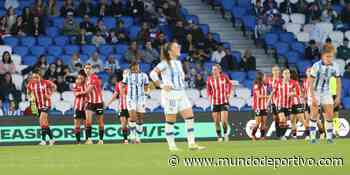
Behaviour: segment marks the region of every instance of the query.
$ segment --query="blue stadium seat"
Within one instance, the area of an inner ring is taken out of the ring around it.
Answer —
[[[18,42],[18,38],[11,36],[7,36],[9,37],[4,37],[3,40],[4,44],[12,47],[16,47],[17,46],[19,41]]]
[[[125,63],[121,64],[120,63],[120,67],[121,69],[125,69],[129,68],[129,64]]]
[[[21,40],[21,44],[22,46],[31,47],[35,45],[36,41],[34,37],[28,36],[26,37],[22,37]]]
[[[140,67],[141,71],[147,73],[151,71],[151,65],[150,64],[142,63],[141,62]]]
[[[231,15],[234,19],[235,17],[235,20],[242,20],[243,16],[246,15],[246,9],[241,7],[235,6],[231,9]]]
[[[104,110],[104,113],[108,115],[112,115],[117,113],[116,112],[114,109],[108,108]]]
[[[342,85],[343,89],[350,89],[350,79],[344,78],[342,78]]]
[[[116,24],[116,22],[115,18],[111,17],[104,17],[103,19],[104,23],[108,30],[109,29],[115,28]]]
[[[248,80],[244,80],[243,83],[244,86],[250,89],[252,89],[253,85],[253,80],[247,79]]]
[[[127,28],[129,28],[132,24],[133,26],[134,21],[133,23],[133,17],[129,16],[123,16],[118,19],[122,20],[124,23],[124,27]]]
[[[22,64],[25,65],[34,65],[36,62],[37,58],[34,56],[27,56],[29,55],[25,56],[22,58]]]
[[[185,18],[186,21],[192,21],[193,24],[199,24],[199,20],[198,16],[194,15],[187,15]]]
[[[108,81],[109,75],[107,72],[103,71],[102,71],[98,73],[97,74],[102,81],[104,83]]]
[[[242,57],[241,56],[241,52],[237,51],[232,51],[231,53],[234,58],[235,58],[238,63],[240,62]]]
[[[208,72],[211,72],[212,68],[212,67],[215,63],[210,62],[206,62],[205,64],[204,62],[204,70]]]
[[[212,36],[214,40],[220,43],[221,42],[221,38],[219,33],[212,33]]]
[[[37,44],[40,46],[48,47],[49,46],[52,44],[52,39],[50,37],[44,36],[39,36],[37,39]]]
[[[62,28],[64,23],[64,18],[59,16],[57,17],[53,17],[52,22],[53,20],[53,26],[58,28]]]
[[[180,11],[181,17],[185,18],[184,17],[188,15],[189,15],[189,13],[187,9],[182,7],[181,9],[180,7]]]
[[[78,45],[66,45],[64,48],[65,54],[71,55],[75,53],[79,52],[80,49]]]
[[[51,64],[55,62],[57,58],[57,57],[51,55],[47,55],[49,56],[46,56],[47,62],[49,64]]]
[[[164,109],[160,106],[156,107],[158,108],[153,109],[153,112],[163,113],[164,111]]]
[[[96,51],[97,49],[95,45],[83,45],[82,47],[81,45],[81,50],[83,54],[90,55]]]
[[[193,112],[204,112],[203,108],[195,106],[192,107]]]
[[[270,32],[266,34],[264,40],[265,38],[265,42],[268,49],[274,48],[273,47],[273,46],[278,40],[278,35],[274,33]]]
[[[312,62],[307,60],[305,60],[297,62],[297,68],[300,76],[305,76],[305,73],[307,68],[312,66]]]
[[[238,6],[246,9],[250,9],[251,7],[251,1],[245,0],[237,0],[237,4]]]
[[[342,98],[342,103],[345,109],[350,109],[350,97],[346,97]]]
[[[295,42],[291,44],[291,46],[292,50],[296,51],[301,54],[304,55],[305,47],[305,45],[301,42]]]
[[[48,114],[50,115],[48,116],[62,116],[63,115],[62,111],[60,111],[54,108],[55,109],[50,110]]]
[[[6,11],[4,9],[0,9],[0,16],[5,16],[6,15]]]
[[[113,53],[113,46],[111,45],[100,45],[98,49],[100,54],[107,56]]]
[[[232,72],[234,71],[230,72],[229,73],[232,80],[236,80],[240,82],[244,82],[242,81],[245,80],[246,76],[246,72]]]
[[[277,42],[274,47],[276,50],[277,55],[279,56],[286,57],[287,52],[288,54],[289,49],[289,45],[287,43],[281,42]]]
[[[255,80],[256,76],[256,72],[258,71],[248,71],[248,73],[247,74],[249,79],[251,80]]]
[[[140,32],[140,27],[136,25],[131,25],[133,26],[130,26],[128,31],[128,35],[131,40],[136,40],[138,36],[139,30]]]
[[[288,61],[289,64],[296,64],[300,59],[300,54],[298,52],[294,51],[289,51],[286,55],[286,57]]]
[[[335,10],[337,14],[341,14],[342,10],[343,10],[344,6],[340,4],[334,4],[333,6],[332,4],[332,9]]]
[[[13,48],[13,53],[20,55],[22,57],[23,57],[28,54],[28,48],[23,46],[17,46]]]
[[[115,46],[115,50],[117,54],[119,54],[124,55],[125,53],[128,49],[128,45],[124,44],[118,44]]]
[[[49,37],[54,38],[58,36],[59,34],[59,29],[56,27],[49,27],[46,29],[46,33]]]
[[[64,114],[68,116],[73,116],[74,114],[74,109],[72,108],[66,111],[65,112]]]
[[[226,11],[230,11],[232,8],[234,4],[234,1],[232,0],[222,0],[221,3],[221,5],[225,12]]]
[[[46,47],[40,46],[32,46],[30,50],[32,55],[35,56],[39,56],[43,54],[45,54],[46,49],[44,48]]]
[[[245,15],[247,16],[243,16],[242,19],[244,26],[247,31],[249,31],[253,32],[255,28],[256,23],[256,19],[255,17],[250,15]]]
[[[48,54],[54,56],[59,57],[62,53],[63,52],[61,47],[57,46],[51,46],[49,47],[48,48]]]
[[[248,106],[245,106],[241,108],[240,111],[244,112],[248,112],[252,111],[252,107]]]
[[[223,42],[221,43],[225,49],[231,49],[231,44],[227,42]]]
[[[64,64],[68,65],[69,63],[70,65],[71,59],[71,55],[61,55],[60,57]]]
[[[235,106],[230,106],[229,109],[230,112],[238,112],[239,110],[239,108]]]
[[[69,38],[66,36],[57,36],[59,37],[55,37],[54,40],[55,45],[63,47],[64,46],[68,44],[69,42]]]
[[[180,58],[179,56],[179,60],[183,61],[187,58],[188,54],[186,53],[181,53]]]
[[[294,34],[289,32],[283,32],[279,33],[279,39],[281,42],[285,42],[289,44],[292,44],[295,40]]]
[[[200,24],[199,26],[201,30],[204,34],[205,35],[207,35],[209,33],[210,29],[208,24]]]
[[[80,57],[81,61],[86,62],[88,61],[89,57],[89,56],[84,54],[80,54]]]

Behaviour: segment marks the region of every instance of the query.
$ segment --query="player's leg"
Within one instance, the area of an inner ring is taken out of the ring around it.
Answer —
[[[285,133],[287,129],[287,123],[286,116],[286,112],[284,112],[288,109],[283,109],[278,113],[279,127],[281,128],[280,137],[281,140],[286,140]]]
[[[130,106],[129,114],[130,116],[128,120],[129,127],[130,133],[130,138],[132,143],[136,143],[137,134],[136,133],[136,126],[137,114],[136,109],[132,109]]]
[[[267,128],[267,112],[264,113],[266,114],[262,114],[261,126],[260,130],[261,134],[261,140],[265,140],[265,136]]]
[[[178,149],[175,143],[175,136],[174,129],[174,125],[176,121],[176,114],[165,114],[165,129],[166,139],[170,150],[173,151],[177,151]]]
[[[319,113],[319,108],[318,104],[313,104],[309,107],[311,108],[311,113],[309,125],[310,131],[310,143],[316,143],[316,130],[317,124]]]
[[[137,125],[136,127],[136,131],[137,135],[136,140],[138,143],[141,143],[141,139],[140,139],[142,136],[143,132],[144,116],[144,112],[137,112],[137,116],[136,125]]]
[[[339,136],[340,128],[339,112],[339,106],[335,106],[334,109],[333,118],[334,132],[337,137]],[[333,100],[335,100],[335,98],[337,97],[333,96]]]
[[[297,137],[297,125],[296,127],[297,123],[297,114],[295,110],[295,107],[293,107],[291,115],[291,123],[292,133],[292,137],[296,139]]]
[[[80,144],[81,138],[80,130],[82,129],[80,127],[81,123],[81,119],[79,118],[75,118],[74,121],[75,134],[76,140],[76,144]]]
[[[310,134],[309,126],[310,120],[310,114],[311,110],[309,106],[310,105],[306,105],[304,113],[304,129],[305,127],[304,133],[305,139],[307,139],[308,141]]]
[[[128,130],[127,126],[128,122],[127,117],[123,116],[120,116],[119,118],[121,125],[123,140],[123,144],[128,144],[128,137],[127,139],[128,135]]]
[[[48,117],[48,109],[41,109],[40,112],[40,117],[39,117],[41,129],[42,129],[42,142],[39,144],[43,145],[46,144],[46,136],[49,136],[50,141],[49,142],[50,145],[53,145],[54,143],[52,134],[49,126]]]
[[[333,104],[324,104],[323,106],[325,113],[325,126],[327,142],[330,143],[334,142],[332,141],[333,137],[333,113],[334,108]]]
[[[212,112],[212,116],[216,131],[217,137],[217,139],[219,142],[222,141],[221,127],[220,122],[220,113],[218,112]]]
[[[92,123],[93,111],[92,111],[93,109],[91,105],[92,104],[88,104],[87,108],[85,112],[86,118],[86,120],[85,125],[86,123],[85,134],[86,140],[85,144],[93,144],[91,137],[92,133]]]
[[[305,120],[304,111],[297,114],[297,121],[301,122],[305,127],[305,122],[306,124]]]
[[[95,114],[96,113],[99,129],[99,139],[98,144],[105,144],[103,143],[104,135],[104,112],[103,103],[99,103],[101,104],[97,104],[96,110]]]
[[[256,116],[255,119],[256,123],[252,131],[252,140],[256,140],[256,133],[258,129],[261,124],[261,116],[259,115],[260,116]]]
[[[276,105],[272,104],[271,107],[272,111],[271,109],[272,112],[273,120],[275,123],[276,136],[279,138],[281,137],[281,130],[279,122],[278,113]]]
[[[225,140],[225,141],[229,141],[229,131],[228,116],[228,105],[224,104],[226,105],[222,105],[221,107],[221,111],[220,114],[222,126],[223,128],[223,132]]]
[[[319,132],[320,136],[320,140],[323,140],[325,137],[325,129],[324,125],[325,126],[323,122],[322,121],[326,122],[324,121],[326,121],[324,116],[325,116],[324,110],[322,106],[321,109],[319,111],[319,115],[317,117],[317,125]]]
[[[38,144],[41,145],[46,145],[46,141],[47,129],[46,130],[47,126],[47,122],[44,119],[45,112],[39,110],[39,124],[41,128],[41,138],[42,136],[41,140],[42,139],[40,143]]]

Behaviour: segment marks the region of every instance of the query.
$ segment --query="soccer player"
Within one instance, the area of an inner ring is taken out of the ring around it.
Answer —
[[[310,86],[311,84],[310,91],[311,99],[312,103],[311,108],[310,131],[310,143],[312,144],[316,143],[316,135],[317,117],[319,114],[319,105],[323,108],[325,114],[324,117],[326,121],[325,125],[326,133],[327,143],[333,143],[333,114],[334,106],[339,106],[340,104],[341,87],[340,72],[337,63],[333,62],[333,58],[335,53],[334,47],[328,46],[323,49],[321,56],[321,60],[315,63],[312,67],[311,71]],[[329,81],[333,75],[336,79],[336,96],[334,101],[329,88]]]
[[[107,106],[109,106],[115,99],[119,98],[118,110],[119,112],[118,116],[121,124],[123,139],[123,144],[128,144],[128,123],[129,113],[127,107],[127,99],[126,97],[128,89],[128,87],[126,84],[122,89],[123,83],[121,79],[117,84],[116,82],[114,93],[111,99],[106,105]]]
[[[54,145],[55,141],[53,139],[52,133],[49,126],[48,115],[48,113],[51,108],[52,103],[51,100],[51,96],[56,89],[56,85],[52,82],[48,80],[45,80],[42,78],[40,69],[35,69],[32,73],[32,77],[30,81],[28,83],[26,88],[27,88],[28,95],[29,97],[33,97],[33,99],[36,105],[36,107],[38,111],[40,127],[41,127],[42,140],[39,145],[45,145],[47,144],[46,140],[46,136],[49,136],[50,141],[49,142],[50,146]]]
[[[102,83],[98,76],[93,72],[91,64],[87,64],[85,65],[84,66],[84,70],[87,76],[86,85],[87,87],[83,94],[86,94],[88,98],[87,102],[86,111],[86,125],[87,133],[86,138],[87,136],[86,144],[93,144],[91,138],[92,126],[91,128],[93,114],[96,114],[99,126],[99,139],[98,144],[103,144],[104,130],[104,117],[103,119],[104,109],[102,95]]]
[[[302,99],[301,94],[301,90],[299,82],[299,78],[297,72],[293,70],[291,72],[292,87],[292,91],[291,104],[292,105],[291,112],[291,122],[292,132],[292,136],[295,140],[297,137],[297,126],[296,126],[298,121],[302,122],[305,127],[304,112],[304,108]]]
[[[81,140],[81,128],[80,128],[82,120],[85,127],[85,131],[87,132],[86,125],[86,117],[85,113],[86,103],[86,96],[84,93],[84,92],[86,88],[85,83],[86,75],[84,71],[80,71],[78,76],[77,77],[74,86],[73,84],[73,89],[75,97],[74,102],[74,123],[75,129],[76,143],[79,144],[80,144]],[[87,135],[87,134],[88,133],[84,134]]]
[[[252,132],[252,139],[256,141],[256,133],[258,129],[260,129],[261,135],[261,139],[264,140],[265,138],[267,117],[267,113],[268,97],[269,99],[268,92],[268,88],[266,84],[264,82],[264,75],[262,72],[258,71],[256,75],[256,78],[254,82],[253,89],[253,97],[252,106],[255,113],[255,116],[256,124]]]
[[[274,89],[281,80],[280,70],[279,66],[275,65],[272,68],[272,78],[268,79],[267,84],[268,84],[268,88],[271,94],[271,100],[269,100],[271,105],[271,112],[273,116],[273,119],[275,122],[276,135],[278,138],[281,137],[281,133],[282,133],[281,129],[279,126],[278,113],[276,103],[277,105],[277,92],[276,94],[272,94],[273,89]]]
[[[340,127],[339,112],[339,106],[334,106],[334,114],[333,118],[334,132],[336,136],[339,136]],[[333,76],[332,76],[329,83],[330,83],[330,91],[332,95],[334,101],[336,98],[336,91],[337,93],[336,88],[337,90],[336,83],[336,78]]]
[[[292,89],[293,83],[290,79],[290,72],[288,69],[284,69],[282,73],[282,80],[276,85],[274,91],[273,89],[272,95],[277,95],[277,104],[276,102],[278,117],[278,122],[280,129],[281,127],[280,138],[282,140],[286,140],[285,134],[287,130],[288,127],[287,122],[287,117],[289,116],[291,109],[291,103]]]
[[[222,123],[224,137],[225,141],[229,141],[228,124],[228,110],[229,106],[228,102],[231,95],[232,89],[232,85],[231,81],[228,76],[221,72],[221,67],[219,64],[215,64],[212,68],[212,75],[208,77],[206,85],[207,87],[207,93],[211,104],[212,110],[212,114],[213,120],[215,124],[218,141],[221,142],[222,140],[221,129],[221,125]]]
[[[141,143],[140,137],[142,136],[143,130],[144,117],[145,109],[146,93],[148,92],[148,88],[149,80],[147,74],[140,71],[139,63],[131,63],[129,72],[125,74],[123,78],[123,82],[122,89],[124,88],[124,84],[128,86],[127,101],[127,108],[129,112],[130,116],[129,120],[130,132],[130,136],[132,143]]]
[[[177,59],[180,55],[180,46],[176,42],[172,42],[167,44],[164,48],[164,55],[161,62],[151,71],[150,76],[157,86],[161,88],[161,102],[164,109],[166,123],[165,128],[166,137],[170,151],[175,151],[179,150],[176,145],[175,142],[174,124],[176,121],[176,116],[179,112],[184,119],[187,130],[187,135],[188,145],[189,149],[194,150],[200,150],[205,148],[200,146],[195,143],[194,128],[194,117],[191,104],[186,94],[185,89],[185,74],[183,70],[181,62]],[[161,75],[161,82],[159,76],[159,75]]]

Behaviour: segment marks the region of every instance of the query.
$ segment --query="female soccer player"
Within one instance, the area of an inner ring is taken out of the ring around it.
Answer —
[[[35,69],[32,73],[32,77],[30,81],[28,82],[27,87],[28,96],[30,97],[32,96],[36,105],[38,110],[40,127],[41,127],[42,140],[39,145],[46,145],[46,136],[48,135],[50,139],[49,144],[49,145],[53,145],[55,142],[52,135],[49,125],[48,118],[48,113],[51,108],[51,96],[56,89],[56,85],[52,82],[48,80],[45,80],[42,78],[40,69]]]
[[[88,98],[87,102],[86,111],[86,122],[87,136],[86,134],[87,139],[86,144],[93,144],[91,138],[92,126],[91,128],[93,114],[96,114],[99,125],[99,139],[98,144],[103,144],[104,130],[104,121],[103,117],[104,109],[102,95],[102,83],[98,76],[93,72],[91,64],[87,64],[84,66],[84,70],[87,76],[86,85],[87,87],[83,94],[86,94]]]
[[[261,139],[264,140],[265,138],[267,117],[267,108],[269,95],[268,97],[268,89],[266,84],[263,83],[264,75],[261,71],[257,72],[253,87],[253,97],[252,106],[255,113],[256,126],[253,128],[252,135],[252,139],[256,141],[256,135],[257,129],[260,129],[261,135]]]
[[[272,78],[267,81],[269,92],[270,90],[271,96],[271,100],[268,101],[271,101],[271,110],[273,117],[273,119],[275,122],[276,135],[277,137],[281,137],[281,129],[279,126],[278,114],[277,109],[277,105],[276,107],[277,101],[277,92],[276,94],[272,94],[273,89],[274,89],[281,80],[280,70],[279,66],[275,65],[272,68]]]
[[[129,112],[130,116],[129,120],[130,130],[130,135],[132,143],[141,143],[140,138],[143,132],[143,123],[145,110],[146,94],[148,92],[148,88],[149,80],[147,74],[140,72],[140,68],[138,63],[132,63],[130,66],[130,72],[126,73],[127,74],[123,77],[122,92],[125,85],[129,86],[128,87],[128,92],[126,96],[127,98],[127,108]]]
[[[212,114],[213,120],[215,124],[218,141],[221,142],[222,140],[221,129],[221,125],[219,124],[222,124],[224,136],[225,141],[229,141],[228,124],[228,110],[229,106],[228,102],[231,95],[232,89],[232,85],[231,81],[228,77],[228,76],[221,72],[221,67],[219,64],[215,64],[212,68],[212,75],[208,77],[207,82],[207,92],[210,102],[212,106]]]
[[[118,110],[119,112],[118,116],[121,124],[123,139],[123,144],[128,144],[128,123],[129,113],[127,107],[127,101],[126,94],[127,96],[128,87],[127,85],[123,85],[122,78],[120,78],[118,82],[117,84],[116,82],[114,93],[111,99],[106,105],[107,106],[109,106],[115,99],[119,98]],[[126,74],[125,72],[124,75]],[[124,86],[123,88],[121,87]]]
[[[80,144],[81,138],[81,130],[80,128],[82,120],[86,130],[86,117],[85,113],[86,103],[86,98],[87,98],[84,92],[86,88],[85,83],[86,75],[84,71],[81,71],[77,77],[76,80],[75,84],[73,85],[73,89],[75,97],[74,102],[74,123],[75,129],[76,143],[79,144]],[[87,135],[87,134],[88,133],[84,134]]]
[[[165,127],[166,136],[170,151],[177,151],[178,149],[175,143],[174,123],[176,122],[176,116],[179,112],[184,119],[187,130],[188,148],[196,150],[203,149],[205,147],[199,146],[195,143],[194,128],[194,117],[191,104],[186,94],[185,89],[185,75],[182,66],[181,62],[177,59],[180,55],[180,46],[176,42],[172,42],[167,44],[164,48],[164,56],[162,61],[151,71],[150,76],[157,86],[162,89],[161,94],[161,102],[164,109],[166,122]],[[161,75],[162,82],[160,80],[159,75]]]
[[[291,79],[293,83],[292,89],[291,106],[292,104],[291,115],[291,121],[292,133],[292,137],[296,139],[297,137],[297,121],[298,121],[302,122],[305,127],[304,113],[304,109],[303,102],[301,96],[301,88],[300,88],[298,75],[296,71],[292,70],[291,73]]]

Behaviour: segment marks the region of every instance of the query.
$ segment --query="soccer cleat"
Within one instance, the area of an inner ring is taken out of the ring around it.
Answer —
[[[227,142],[229,142],[229,135],[227,133],[224,137],[224,141]]]
[[[223,140],[224,139],[220,137],[218,138],[217,139],[218,142],[222,142]]]
[[[323,134],[320,134],[320,140],[324,140],[325,138],[325,133],[321,133]]]
[[[97,144],[102,145],[104,144],[104,141],[103,140],[99,140]]]
[[[140,144],[141,143],[141,139],[140,138],[136,138],[135,140],[136,144]]]
[[[50,140],[49,142],[49,146],[53,146],[55,143],[55,141],[54,140]]]
[[[46,141],[42,141],[38,144],[41,146],[45,146],[46,145]]]
[[[179,151],[181,150],[177,147],[176,146],[172,147],[169,147],[169,151]]]
[[[332,139],[327,139],[327,144],[333,144],[334,143]]]
[[[197,145],[198,144],[191,144],[190,146],[189,144],[189,149],[192,150],[204,150],[205,148],[205,147]]]
[[[280,140],[285,141],[287,140],[286,136],[282,136],[280,139]]]
[[[87,139],[85,143],[85,144],[90,145],[94,144],[93,143],[91,139]]]
[[[310,144],[316,144],[316,142],[317,144],[316,139],[311,139],[310,142]]]
[[[122,144],[129,144],[128,140],[123,140]]]
[[[297,136],[292,136],[293,139],[297,140]]]
[[[265,139],[266,141],[266,137],[261,137],[260,140],[264,141]]]
[[[306,140],[310,140],[310,136],[306,136],[305,139]]]

